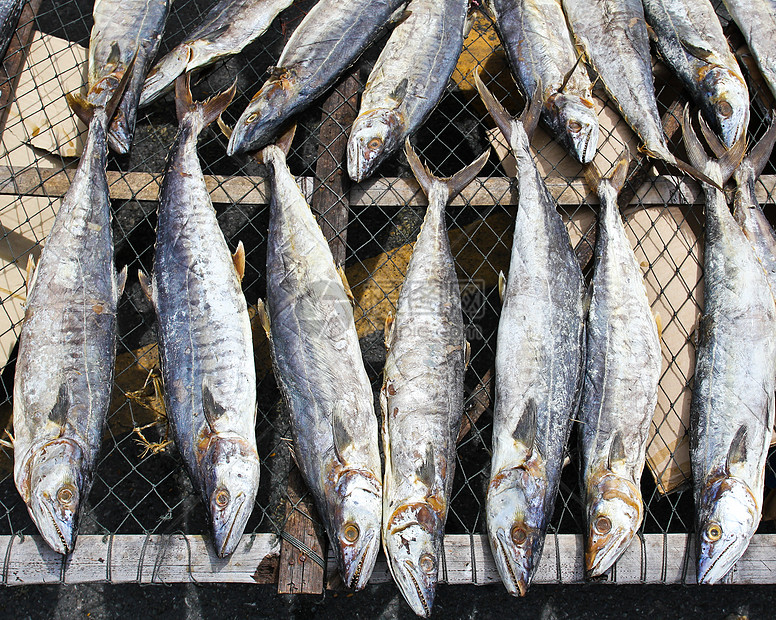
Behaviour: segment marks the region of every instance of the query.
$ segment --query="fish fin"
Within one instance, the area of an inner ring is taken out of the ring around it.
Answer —
[[[710,62],[714,56],[714,52],[700,45],[695,44],[679,36],[679,44],[691,55],[700,60],[706,62]]]
[[[147,276],[142,270],[138,270],[138,279],[140,283],[141,288],[146,297],[152,304],[154,303],[153,294],[153,286],[152,279]]]
[[[474,82],[481,99],[485,105],[489,113],[495,122],[508,144],[511,144],[512,126],[514,120],[504,107],[493,95],[485,85],[480,76],[476,68],[473,72]]]
[[[202,117],[201,125],[196,128],[199,132],[216,120],[230,104],[236,92],[237,80],[232,84],[230,88],[202,102],[194,102],[192,96],[190,88],[190,73],[185,73],[176,79],[175,86],[175,93],[176,111],[179,122],[182,122],[186,115],[192,112],[198,112]]]
[[[266,306],[263,300],[259,299],[257,303],[257,313],[260,322],[265,333],[267,337],[271,342],[271,330],[270,319],[267,311]]]
[[[107,103],[105,108],[106,112],[106,117],[108,120],[112,119],[121,102],[125,91],[132,77],[135,64],[138,52],[136,51],[133,57],[127,66],[111,98]],[[114,45],[112,49],[111,56],[115,53],[119,54],[118,46]],[[110,56],[108,60],[110,61]]]
[[[597,195],[599,186],[602,179],[603,178],[600,171],[595,163],[591,161],[584,169],[584,175],[585,181],[590,191]]]
[[[503,303],[505,291],[507,283],[506,277],[502,269],[501,271],[500,269],[498,279],[498,289],[500,301]]]
[[[697,168],[677,158],[673,158],[669,163],[697,181],[705,183],[721,191],[722,191],[722,184],[719,184],[704,173],[700,172]]]
[[[210,429],[213,433],[217,433],[218,420],[228,411],[217,402],[208,384],[207,376],[202,383],[202,406],[205,419]]]
[[[117,275],[116,283],[117,285],[117,300],[122,296],[125,289],[128,273],[128,267],[126,264],[121,271]]]
[[[468,369],[471,359],[471,345],[469,341],[465,341],[464,360],[464,369]]]
[[[654,319],[658,333],[658,339],[662,342],[663,328],[662,318],[659,312],[654,313]]]
[[[737,431],[731,443],[726,460],[726,470],[729,476],[733,467],[745,463],[747,458],[747,427],[743,424]]]
[[[416,471],[418,479],[426,488],[431,488],[434,483],[435,475],[434,454],[432,445],[429,441],[426,445],[425,457]]]
[[[401,103],[406,97],[408,82],[408,78],[404,77],[400,82],[388,96],[391,99],[397,103]]]
[[[684,110],[682,122],[683,140],[687,154],[691,164],[698,168],[705,168],[709,158],[706,153],[692,126],[690,107],[688,103]]]
[[[347,419],[347,413],[345,410],[345,401],[341,399],[336,402],[332,411],[331,421],[334,450],[338,460],[344,465],[347,464],[345,453],[348,448],[353,444],[353,440],[352,436],[348,430]]]
[[[759,177],[769,159],[774,146],[774,142],[776,142],[776,116],[774,116],[767,131],[764,135],[751,149],[748,158],[754,171],[755,178]]]
[[[442,183],[447,189],[447,199],[448,203],[474,179],[488,160],[490,153],[490,148],[486,149],[476,160],[457,172],[452,177],[440,178],[431,174],[427,167],[422,164],[411,144],[408,137],[405,141],[405,152],[415,177],[428,197],[434,182]]]
[[[342,282],[346,295],[353,306],[355,305],[355,299],[350,286],[347,279],[346,274],[342,265],[338,265],[337,270]]]
[[[224,136],[228,139],[230,139],[233,132],[233,128],[229,127],[220,115],[217,119],[217,124],[221,131]]]
[[[607,469],[614,471],[622,468],[619,464],[626,460],[626,455],[625,448],[620,434],[618,431],[615,435],[610,446],[607,465]]]
[[[60,426],[64,426],[66,422],[67,414],[70,407],[71,397],[70,399],[69,387],[66,381],[63,381],[60,386],[57,397],[54,405],[49,413],[48,417],[50,421]]]
[[[226,23],[221,26],[213,30],[208,32],[206,36],[202,39],[213,42],[217,41],[220,36],[228,31],[232,25],[231,23]]]
[[[408,10],[404,4],[394,11],[394,12],[388,20],[387,25],[395,28],[397,26],[405,21],[412,15],[412,11]]]
[[[745,138],[742,138],[718,160],[722,174],[722,178],[719,182],[711,179],[699,170],[701,168],[705,169],[707,164],[710,160],[692,126],[690,107],[687,103],[684,111],[682,123],[683,139],[688,156],[692,165],[687,164],[677,159],[670,163],[694,178],[720,190],[740,162],[745,149]]]
[[[276,145],[287,157],[290,151],[297,127],[297,123],[292,123],[280,136],[276,142]]]
[[[648,24],[646,24],[646,28],[648,35],[649,39],[654,42],[658,42],[658,38],[656,33],[654,29]]]
[[[392,331],[394,320],[393,314],[389,312],[385,320],[384,333],[384,341],[387,350],[389,347],[389,342]]]
[[[563,93],[565,88],[567,85],[571,77],[575,71],[578,67],[582,60],[582,56],[577,54],[577,59],[572,67],[566,74],[564,77],[560,87],[557,91]]]
[[[82,122],[88,125],[94,113],[95,106],[89,102],[80,94],[66,93],[66,101],[71,109]]]
[[[626,182],[628,173],[629,158],[629,152],[627,146],[620,155],[615,165],[614,169],[609,178],[612,185],[618,194]]]
[[[239,241],[236,250],[232,255],[232,259],[235,270],[238,277],[241,282],[243,278],[245,271],[246,260],[244,246],[242,242],[243,241]]]
[[[26,269],[26,277],[25,281],[26,285],[26,295],[28,299],[34,287],[35,278],[37,273],[35,260],[32,254],[29,254],[28,257]]]
[[[717,136],[711,129],[702,114],[699,114],[699,120],[702,133],[707,143],[717,158],[721,157],[727,151],[727,147],[721,142]]]
[[[541,82],[539,79],[528,104],[520,116],[520,120],[530,141],[538,125],[542,109],[542,95],[543,91]]]
[[[536,430],[537,407],[535,399],[529,398],[526,403],[522,414],[516,425],[512,435],[513,439],[523,444],[527,449],[527,453],[526,457],[530,456],[534,449]]]

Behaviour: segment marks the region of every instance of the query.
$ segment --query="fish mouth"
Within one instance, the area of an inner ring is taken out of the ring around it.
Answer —
[[[415,593],[417,596],[417,601],[420,603],[421,609],[418,609],[414,603],[405,596],[405,598],[417,615],[428,618],[431,612],[430,606],[417,580],[414,575],[414,564],[408,560],[405,560],[405,565],[404,572],[410,579],[414,587]]]
[[[724,573],[720,574],[718,572],[711,574],[714,569],[718,564],[720,560],[728,561],[727,555],[730,550],[737,541],[735,538],[722,550],[704,570],[702,565],[704,564],[703,557],[700,557],[698,563],[698,572],[697,583],[704,585],[713,585],[726,576],[734,566],[735,562],[728,565]]]
[[[230,521],[229,529],[220,545],[217,546],[217,554],[219,558],[223,558],[231,554],[235,549],[239,543],[239,536],[233,538],[233,534],[237,523],[241,521],[240,517],[241,517],[246,502],[246,498],[244,494],[241,494],[242,500],[239,505]],[[217,533],[214,533],[214,537],[217,541],[219,537]],[[242,528],[239,533],[242,534]]]
[[[50,523],[54,528],[58,536],[61,547],[55,544],[51,544],[56,540],[47,540],[48,544],[57,552],[64,555],[67,555],[72,552],[74,546],[72,542],[69,544],[59,526],[51,508],[47,505],[43,504],[49,517]]]
[[[603,575],[619,558],[632,541],[635,532],[629,532],[621,530],[608,538],[607,542],[603,545],[591,548],[591,543],[588,542],[588,547],[585,553],[585,564],[588,577],[593,578]]]
[[[115,152],[119,154],[125,155],[129,152],[131,144],[131,138],[121,125],[117,125],[115,121],[108,134],[108,142],[111,149]]]
[[[498,544],[498,549],[503,560],[503,563],[496,562],[497,568],[502,577],[502,581],[510,594],[514,596],[525,596],[528,588],[528,580],[522,575],[519,579],[515,572],[515,567],[509,555],[507,546],[504,541],[505,532],[499,529],[496,536],[496,540]],[[506,567],[507,573],[509,577],[509,583],[504,577],[502,566]],[[518,569],[522,574],[524,570]]]
[[[363,589],[368,581],[369,575],[371,571],[364,572],[363,570],[370,556],[374,555],[373,550],[376,554],[376,541],[374,539],[374,532],[371,531],[364,542],[362,551],[358,557],[358,561],[355,564],[355,568],[347,580],[347,585],[349,588],[357,591]],[[364,579],[362,584],[361,580],[363,575]]]

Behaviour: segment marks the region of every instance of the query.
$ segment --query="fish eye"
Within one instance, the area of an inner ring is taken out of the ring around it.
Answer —
[[[70,504],[73,500],[75,496],[74,490],[70,485],[66,485],[61,487],[58,491],[56,496],[57,500],[60,504],[65,505]]]
[[[722,536],[722,529],[718,523],[712,523],[707,527],[706,532],[706,537],[709,541],[714,542],[719,540]]]
[[[728,118],[733,114],[733,109],[730,103],[726,101],[722,101],[718,106],[718,111],[723,117]]]
[[[248,124],[253,123],[258,117],[258,113],[254,112],[247,117],[245,123]]]
[[[595,520],[594,525],[595,530],[600,534],[606,534],[610,532],[612,527],[611,520],[605,516],[601,516]]]
[[[426,553],[428,554],[424,554],[420,557],[419,564],[420,568],[426,573],[431,573],[435,569],[436,563],[433,555]]]
[[[527,538],[526,532],[523,528],[518,525],[514,525],[511,529],[510,535],[513,542],[519,545],[525,542]]]
[[[371,139],[367,145],[368,150],[376,150],[382,147],[383,141],[378,137],[374,137],[376,138]]]
[[[344,526],[343,532],[343,536],[346,541],[350,543],[353,543],[357,541],[360,535],[360,531],[357,525],[353,523],[349,523]]]
[[[582,128],[582,124],[577,121],[573,121],[573,120],[568,123],[568,126],[569,130],[575,133],[579,132]]]
[[[216,505],[220,508],[224,508],[229,504],[230,500],[230,495],[227,489],[221,489],[217,491],[215,497],[215,501]]]

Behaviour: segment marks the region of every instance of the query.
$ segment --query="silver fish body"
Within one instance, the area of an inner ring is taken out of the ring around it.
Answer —
[[[692,466],[698,558],[697,577],[699,583],[712,584],[724,578],[746,549],[760,521],[766,460],[774,419],[774,391],[776,387],[776,305],[763,268],[749,242],[730,212],[723,193],[704,185],[705,204],[704,299],[700,322],[690,420],[690,451]],[[719,161],[708,160],[694,135],[685,112],[684,135],[690,161],[720,183],[727,180],[743,153],[743,140],[732,157],[723,156]]]
[[[16,29],[24,4],[24,0],[0,0],[0,60],[4,57],[13,35]]]
[[[178,76],[210,65],[221,59],[240,53],[245,47],[265,33],[277,15],[292,4],[293,0],[220,0],[208,13],[200,25],[178,45],[155,64],[146,77],[139,98],[138,106],[145,106],[158,98],[171,89],[174,82]]]
[[[256,380],[250,321],[238,271],[219,226],[197,155],[197,138],[201,130],[218,116],[233,98],[233,89],[202,104],[192,102],[186,80],[176,93],[180,128],[171,152],[160,193],[153,276],[151,283],[141,276],[141,281],[156,310],[166,412],[173,438],[196,490],[208,509],[216,553],[223,558],[236,548],[252,510],[258,488],[260,468],[255,436],[256,410]]]
[[[77,534],[79,515],[89,494],[109,408],[115,359],[117,306],[127,273],[118,276],[115,269],[106,165],[106,128],[108,120],[105,108],[97,109],[90,124],[86,145],[71,185],[64,198],[30,283],[20,340],[14,385],[13,415],[14,429],[14,474],[16,485],[40,533],[52,549],[63,554],[72,552]]]
[[[587,347],[582,399],[579,416],[583,492],[587,526],[586,535],[585,566],[591,577],[603,574],[627,548],[641,525],[643,514],[643,501],[640,488],[649,428],[656,406],[662,359],[657,327],[651,311],[641,270],[625,232],[617,204],[617,194],[624,181],[627,162],[621,158],[612,178],[594,181],[600,201],[599,226],[587,324]]]
[[[715,10],[709,0],[643,0],[646,19],[656,35],[657,46],[663,59],[669,64],[703,112],[706,119],[728,148],[745,135],[749,120],[749,93],[739,66],[728,44]]]
[[[108,139],[109,147],[120,154],[128,153],[134,132],[139,97],[147,69],[157,52],[170,8],[170,0],[96,0],[93,9],[94,25],[91,32],[89,50],[87,102],[97,105],[110,98],[110,88],[106,88],[116,77],[120,78],[127,69],[131,69],[132,73],[115,117],[111,123]]]
[[[641,0],[562,0],[564,10],[577,41],[626,121],[643,142],[647,152],[652,156],[676,165],[676,160],[669,150],[663,130],[655,96],[649,40]]]
[[[347,149],[349,177],[358,182],[368,178],[385,158],[394,153],[423,122],[437,104],[454,70],[463,46],[467,6],[467,0],[412,0],[407,8],[409,16],[393,30],[370,75],[361,98],[360,111],[352,126]]]
[[[486,517],[490,542],[497,569],[508,591],[514,595],[525,595],[538,566],[548,525],[552,517],[563,465],[564,451],[579,401],[585,350],[585,283],[565,225],[532,157],[528,134],[522,122],[510,118],[477,77],[477,86],[486,105],[507,139],[517,162],[519,185],[519,196],[509,273],[503,293],[503,304],[499,323],[495,365],[495,388],[492,461],[486,504]],[[529,118],[538,110],[528,110],[523,121],[530,126]],[[541,99],[536,97],[534,105],[542,106]]]
[[[776,30],[776,0],[723,0],[723,4],[739,27],[756,62],[772,94],[776,97],[776,41],[773,35]]]
[[[398,299],[395,318],[386,328],[387,355],[380,398],[383,415],[383,443],[385,454],[385,474],[383,508],[383,545],[393,579],[416,614],[428,618],[432,608],[439,571],[443,561],[442,547],[455,467],[456,441],[463,414],[465,361],[467,344],[465,338],[459,286],[445,222],[445,208],[449,200],[475,176],[486,160],[482,157],[449,180],[444,181],[431,176],[418,161],[407,140],[407,154],[416,176],[427,194],[429,204]]]
[[[267,261],[267,293],[265,323],[270,339],[275,372],[291,421],[295,458],[325,525],[344,583],[351,588],[362,589],[369,580],[379,548],[382,492],[376,418],[372,390],[363,363],[350,300],[327,243],[310,208],[287,167],[284,152],[272,144],[263,150],[263,159],[270,171],[272,186]]]
[[[487,6],[494,19],[499,36],[505,48],[512,72],[525,95],[529,100],[537,88],[542,88],[542,118],[557,139],[583,164],[591,162],[597,150],[599,126],[592,98],[592,86],[584,65],[577,65],[577,53],[559,0],[489,0]]]
[[[320,0],[310,11],[294,32],[287,43],[270,78],[255,95],[236,123],[227,148],[228,154],[255,151],[267,145],[282,126],[295,114],[305,108],[334,83],[337,79],[377,37],[395,13],[407,0],[352,0],[346,3],[336,0]]]

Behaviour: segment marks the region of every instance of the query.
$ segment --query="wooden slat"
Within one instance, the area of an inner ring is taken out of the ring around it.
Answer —
[[[386,177],[352,185],[349,194],[350,206],[422,206],[428,204],[415,179]],[[11,195],[61,197],[69,187],[74,168],[54,172],[32,168],[19,169],[0,165],[0,194]],[[217,204],[239,203],[249,205],[268,204],[269,188],[266,177],[258,176],[231,177],[205,174],[205,182],[211,193],[211,200]],[[703,204],[703,196],[699,186],[694,180],[664,174],[638,193],[641,204],[648,206],[663,206],[667,204]],[[157,201],[162,175],[142,172],[123,173],[108,171],[111,199]],[[508,178],[478,178],[453,201],[453,206],[462,206],[466,200],[476,206],[491,206],[497,203],[507,206],[516,205]],[[547,183],[550,192],[561,206],[574,207],[583,203],[597,204],[597,198],[588,192],[583,179],[573,180],[570,185],[565,179],[548,178]],[[776,175],[763,175],[755,186],[757,199],[763,204],[776,194]],[[313,182],[312,177],[299,177],[297,181],[306,195],[312,194]]]
[[[272,583],[276,578],[279,554],[278,537],[272,534],[245,535],[233,555],[225,559],[217,559],[208,540],[192,535],[153,536],[119,535],[112,537],[80,535],[75,550],[63,568],[63,557],[53,552],[39,536],[13,537],[0,535],[0,583],[15,585],[104,582],[119,583]],[[617,563],[609,579],[619,584],[695,584],[695,547],[688,534],[648,534],[633,543]],[[486,536],[448,535],[445,539],[445,560],[440,573],[440,581],[451,584],[491,584],[500,582]],[[534,584],[567,584],[584,582],[582,536],[567,534],[547,537]],[[730,584],[776,584],[776,534],[762,534],[754,537],[745,553],[734,569]],[[370,583],[385,583],[391,580],[385,557],[380,553]],[[329,583],[339,583],[335,559],[330,553],[327,564]]]
[[[28,0],[23,7],[15,33],[10,42],[2,63],[0,65],[0,136],[2,136],[10,109],[10,103],[14,98],[16,90],[22,71],[29,47],[35,32],[35,17],[43,0]]]

